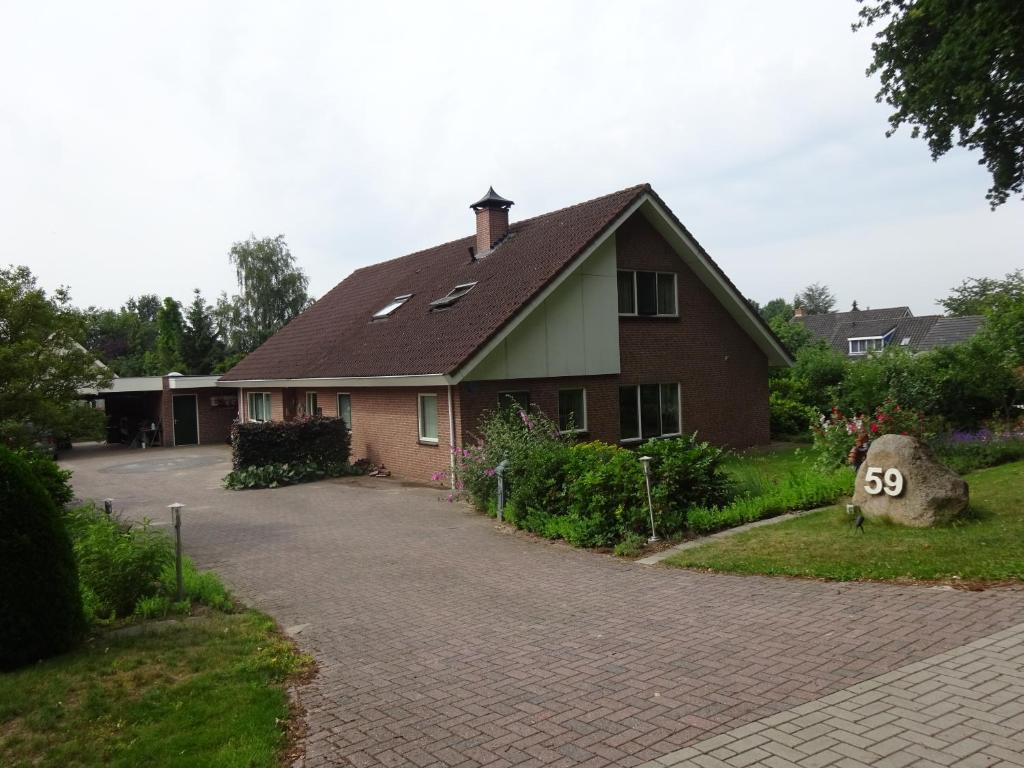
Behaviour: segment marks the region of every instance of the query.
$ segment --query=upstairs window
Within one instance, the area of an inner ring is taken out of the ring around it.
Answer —
[[[447,309],[472,290],[476,283],[469,283],[457,285],[445,296],[430,303],[430,307],[432,311]]]
[[[884,347],[884,337],[869,337],[867,338],[852,338],[848,340],[849,344],[849,355],[862,355],[872,351],[882,350]]]
[[[677,277],[675,273],[665,273],[621,270],[617,272],[618,311],[621,316],[655,316],[674,317],[678,315],[677,298]]]
[[[412,297],[413,294],[398,295],[390,302],[373,315],[371,319],[378,320],[387,318]]]

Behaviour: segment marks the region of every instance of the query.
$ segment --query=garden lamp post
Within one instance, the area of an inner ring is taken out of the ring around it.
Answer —
[[[509,463],[507,459],[503,459],[495,468],[495,472],[497,479],[497,508],[496,512],[498,521],[503,521],[503,511],[505,503],[505,490],[504,475]]]
[[[645,481],[646,491],[650,517],[651,529],[651,535],[647,543],[653,543],[659,540],[656,534],[651,491],[650,472],[650,464],[652,460],[652,456],[642,456],[638,458],[642,465]]]
[[[172,514],[172,522],[175,529],[175,549],[176,601],[180,602],[184,599],[183,588],[182,556],[181,541],[181,511],[184,505],[179,502],[175,502],[168,506]]]

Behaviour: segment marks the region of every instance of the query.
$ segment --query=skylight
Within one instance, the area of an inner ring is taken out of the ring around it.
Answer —
[[[447,309],[453,305],[470,291],[477,284],[475,283],[468,283],[455,286],[445,297],[435,300],[430,303],[431,310]]]
[[[412,294],[398,295],[390,302],[371,317],[375,320],[387,318],[396,310],[412,297]]]

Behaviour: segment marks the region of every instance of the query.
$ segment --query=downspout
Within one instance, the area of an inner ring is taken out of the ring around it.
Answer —
[[[448,383],[447,388],[449,425],[450,459],[450,479],[452,492],[455,490],[455,479],[456,463],[455,452],[456,448],[455,441],[455,422],[453,406],[452,385]]]

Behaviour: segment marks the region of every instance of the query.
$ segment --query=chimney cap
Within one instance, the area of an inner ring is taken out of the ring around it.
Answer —
[[[469,207],[475,211],[486,209],[491,209],[506,210],[514,204],[513,201],[504,198],[494,191],[493,187],[489,187],[488,192],[479,200]]]

